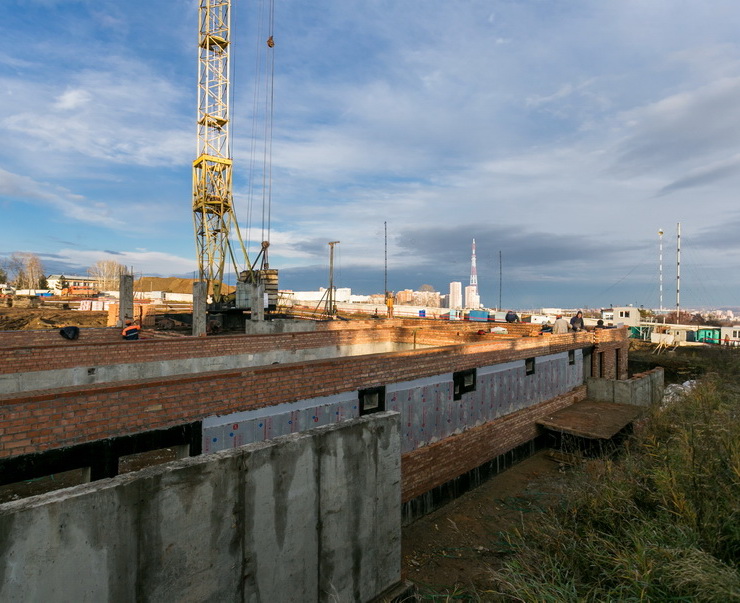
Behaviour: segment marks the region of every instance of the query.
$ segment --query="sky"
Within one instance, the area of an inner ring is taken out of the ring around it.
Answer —
[[[249,168],[262,163],[259,112],[253,110],[256,59],[265,50],[261,0],[232,0],[232,128],[235,210],[252,251],[269,236],[270,267],[280,269],[280,288],[311,291],[328,284],[329,241],[336,241],[335,284],[362,295],[383,291],[386,230],[388,289],[416,289],[427,283],[446,294],[451,280],[469,284],[472,239],[476,240],[479,289],[484,305],[523,308],[628,305],[660,306],[658,230],[663,229],[663,306],[676,306],[676,225],[681,224],[681,307],[740,306],[740,37],[740,3],[735,0],[358,0],[277,0],[274,5],[274,102],[269,207],[262,202],[264,172]],[[47,273],[81,274],[99,260],[114,260],[143,275],[192,276],[197,268],[192,216],[191,169],[196,154],[197,0],[3,0],[0,52],[0,262],[15,252],[38,253]]]

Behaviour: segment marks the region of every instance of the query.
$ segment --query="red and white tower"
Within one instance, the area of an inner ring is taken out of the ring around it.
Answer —
[[[471,271],[470,280],[470,285],[465,288],[465,307],[475,309],[480,307],[480,298],[478,294],[477,272],[476,261],[476,252],[475,239],[473,239],[472,246]]]

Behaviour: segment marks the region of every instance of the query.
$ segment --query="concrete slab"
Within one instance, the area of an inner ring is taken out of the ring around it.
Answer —
[[[538,421],[538,425],[550,430],[586,438],[608,440],[635,420],[644,410],[640,407],[622,404],[584,400]]]

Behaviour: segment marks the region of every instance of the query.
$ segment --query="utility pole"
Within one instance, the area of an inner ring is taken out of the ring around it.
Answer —
[[[502,309],[502,253],[500,249],[499,254],[499,299],[498,310],[501,311]]]
[[[336,305],[334,281],[334,246],[340,243],[340,241],[334,241],[328,243],[330,250],[329,282],[329,286],[326,305],[326,315],[332,316],[336,314]]]
[[[388,222],[384,221],[384,291],[384,299],[387,295],[388,290],[387,279],[387,223]]]
[[[664,232],[660,228],[658,232],[659,236],[659,286],[660,308],[660,312],[663,313],[663,236]]]
[[[681,249],[680,245],[681,231],[681,227],[680,223],[677,223],[677,267],[676,290],[676,324],[679,324],[680,310],[680,255]]]

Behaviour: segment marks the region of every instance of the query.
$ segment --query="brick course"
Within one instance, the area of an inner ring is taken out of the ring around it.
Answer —
[[[359,356],[182,376],[47,390],[42,392],[8,395],[0,398],[0,428],[6,431],[0,441],[0,457],[33,452],[194,421],[216,414],[225,414],[272,405],[415,379],[590,346],[593,337],[589,332],[547,337],[495,340],[421,350]],[[181,349],[180,342],[122,342],[117,346],[125,351],[128,344],[177,343],[169,353],[164,347],[160,358]],[[207,339],[224,346],[231,337]],[[244,337],[241,343],[262,336]],[[287,334],[281,337],[287,340],[297,334]],[[374,336],[370,330],[361,336]],[[357,336],[353,330],[347,336]]]
[[[510,450],[533,439],[542,432],[536,423],[539,419],[586,398],[586,386],[581,386],[567,393],[542,403],[515,412],[483,425],[471,428],[459,434],[402,455],[402,502],[406,502],[473,469]]]

